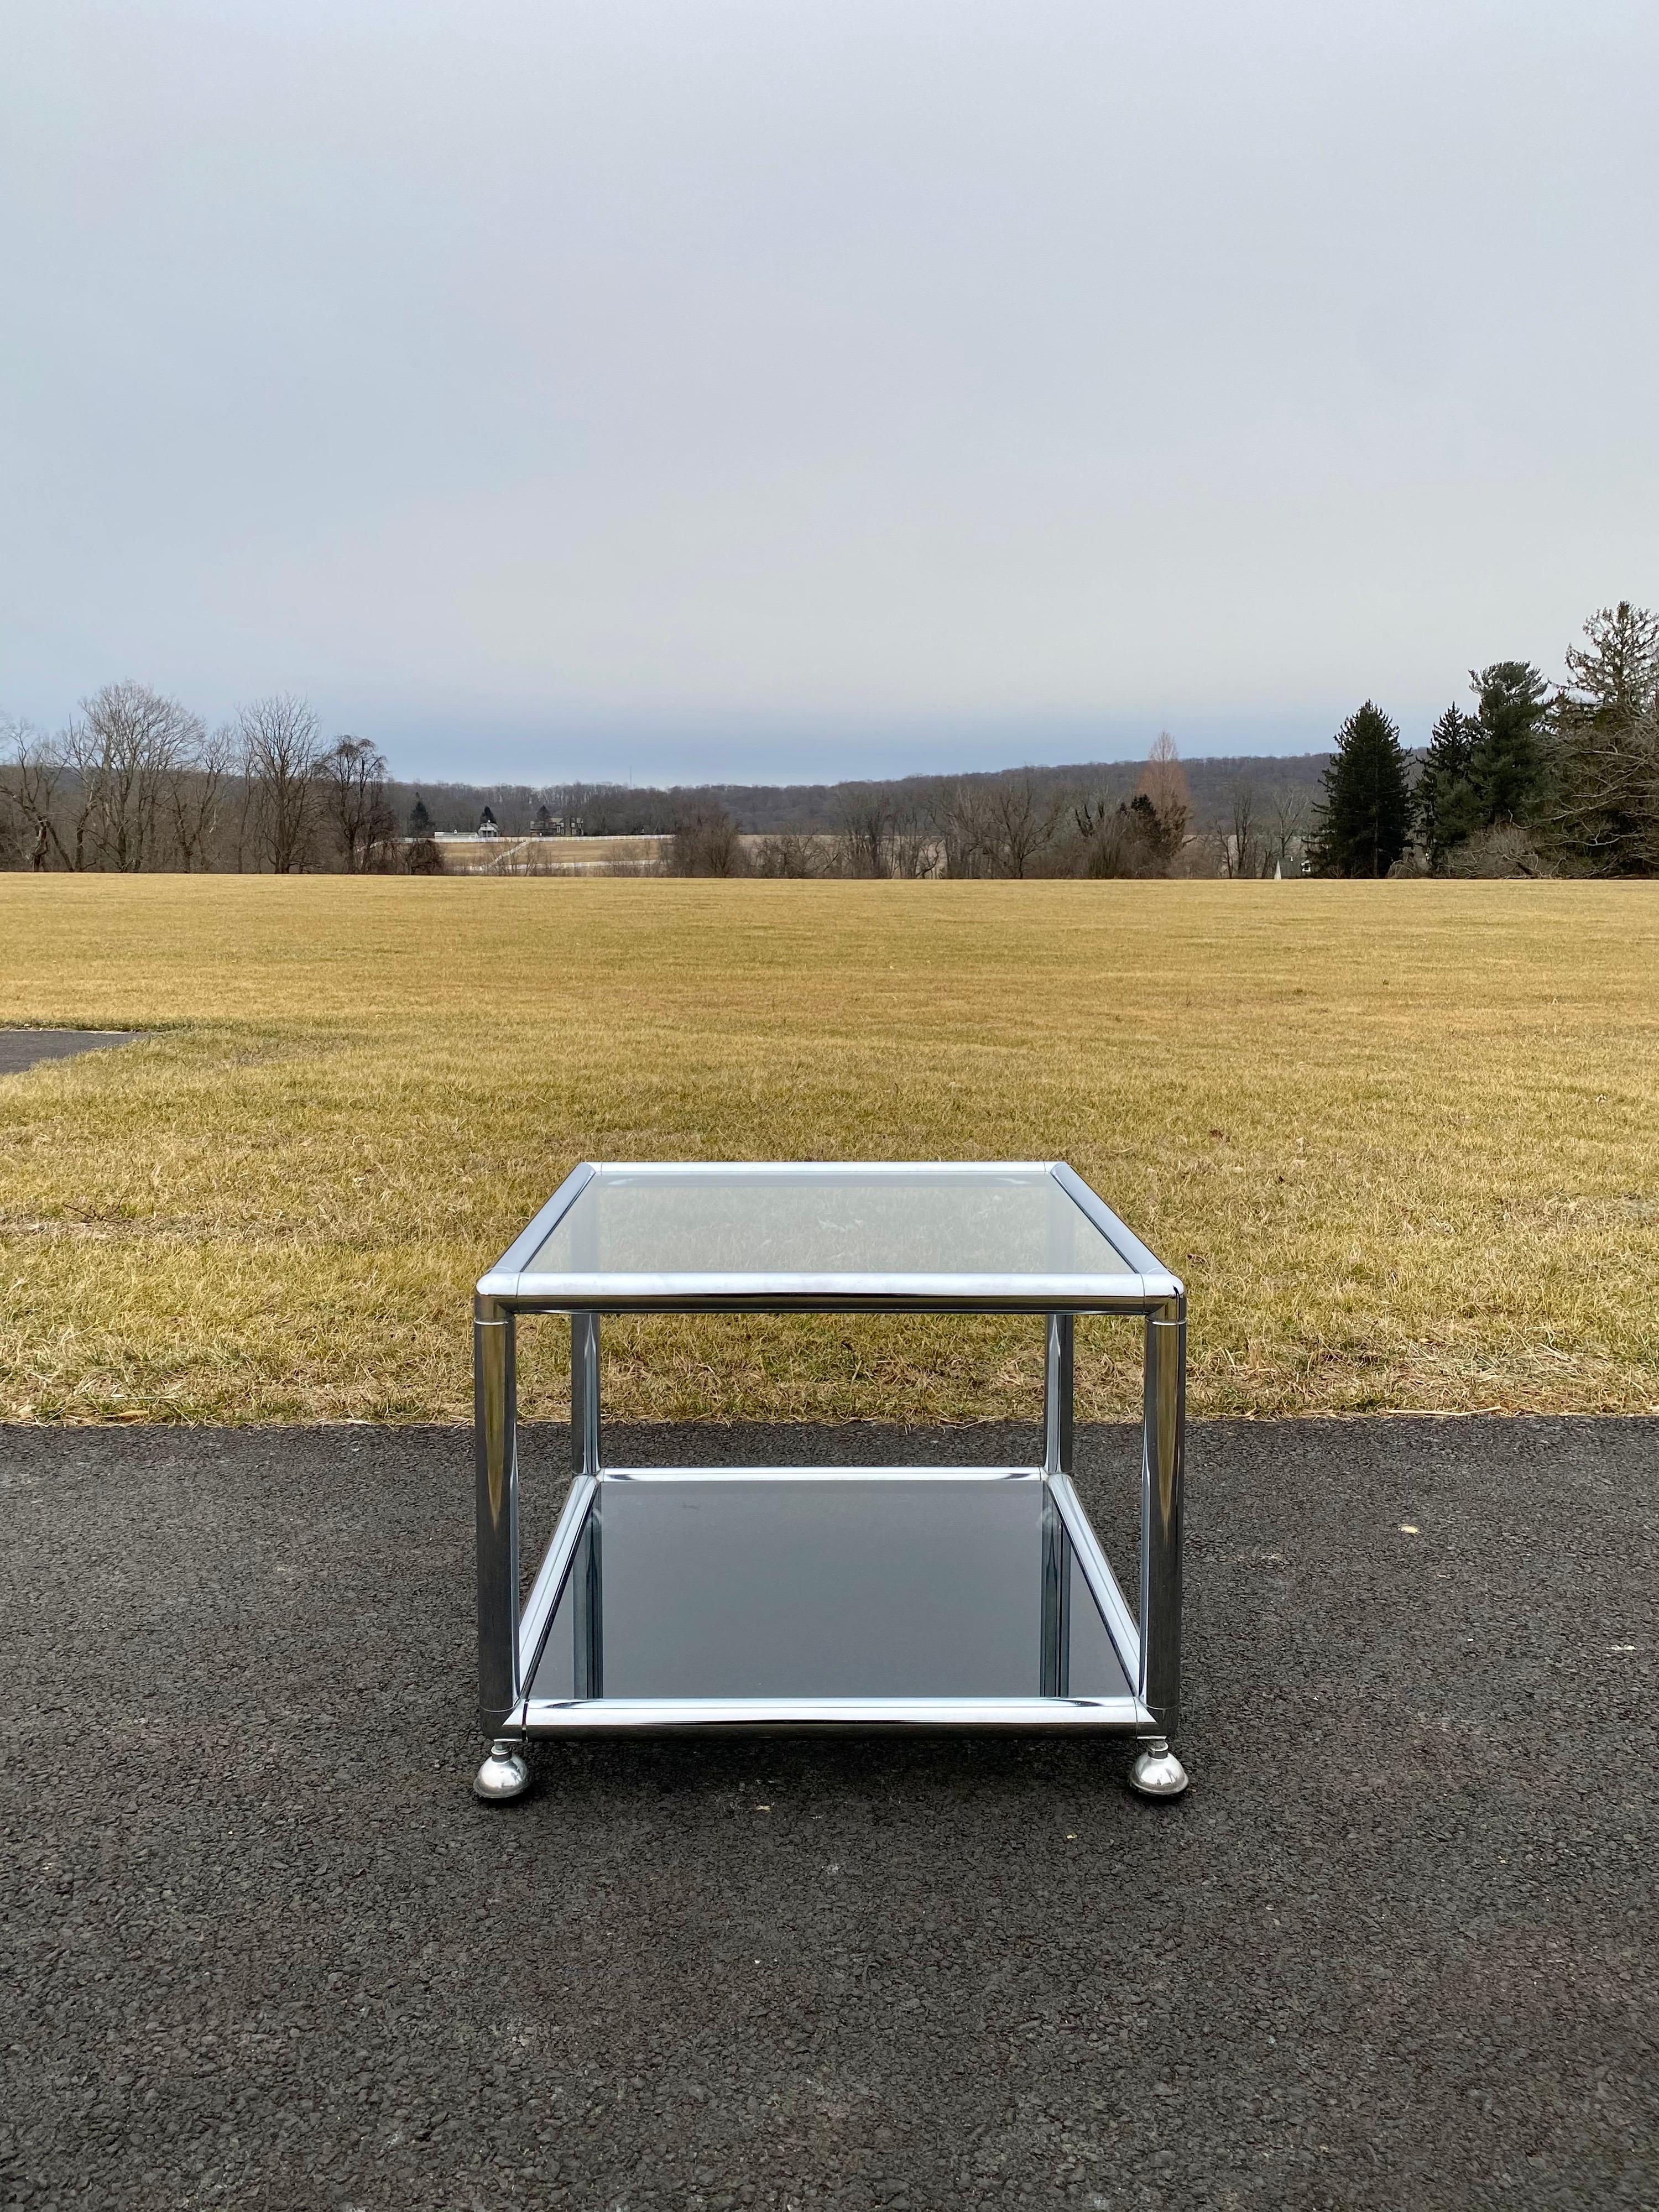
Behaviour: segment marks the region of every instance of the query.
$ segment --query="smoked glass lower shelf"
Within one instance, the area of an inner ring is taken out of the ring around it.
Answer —
[[[575,1486],[525,1611],[518,1729],[533,1735],[614,1729],[776,1725],[1086,1727],[1144,1733],[1152,1718],[1134,1695],[1134,1624],[1066,1480],[1036,1468],[853,1472],[715,1469],[611,1470]]]

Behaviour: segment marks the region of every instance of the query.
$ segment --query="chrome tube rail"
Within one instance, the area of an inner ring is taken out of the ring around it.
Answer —
[[[1149,1737],[1155,1733],[1153,1716],[1138,1698],[1085,1698],[1042,1696],[1026,1698],[946,1698],[778,1700],[563,1700],[526,1698],[514,1715],[512,1732],[529,1739],[577,1735],[603,1736],[696,1731],[721,1733],[950,1732],[967,1729],[975,1732],[1057,1733],[1091,1732]]]
[[[599,1170],[584,1163],[478,1284],[474,1329],[479,1713],[495,1747],[479,1777],[480,1796],[514,1796],[527,1775],[514,1748],[520,1739],[653,1731],[937,1729],[1099,1732],[1138,1737],[1146,1747],[1133,1779],[1151,1795],[1175,1795],[1187,1779],[1167,1745],[1180,1721],[1186,1332],[1184,1287],[1066,1165],[1049,1163],[1046,1170],[1125,1263],[1119,1275],[1100,1278],[729,1275],[544,1277],[532,1265]],[[605,1698],[598,1504],[604,1484],[837,1479],[1036,1481],[1042,1485],[1041,1695],[1004,1698]],[[733,1310],[1042,1312],[1046,1316],[1042,1455],[1038,1466],[951,1468],[606,1468],[602,1460],[599,1320],[606,1311]],[[1073,1485],[1074,1318],[1079,1312],[1139,1316],[1146,1327],[1138,1613],[1115,1575]],[[571,1482],[552,1537],[520,1607],[515,1334],[520,1314],[565,1315],[571,1328]],[[1067,1682],[1069,1562],[1074,1559],[1098,1611],[1132,1696],[1072,1698]],[[574,1576],[576,1695],[567,1699],[532,1692],[556,1612]],[[780,1176],[780,1168],[673,1170],[674,1175]]]
[[[519,1483],[516,1452],[515,1322],[512,1315],[479,1301],[474,1328],[476,1492],[476,1549],[480,1715],[487,1732],[496,1732],[519,1698],[520,1688],[518,1507]]]

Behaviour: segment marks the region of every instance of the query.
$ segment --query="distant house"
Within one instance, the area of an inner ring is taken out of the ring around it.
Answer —
[[[477,834],[479,838],[495,838],[501,835],[499,827],[491,808],[487,805],[483,807],[478,823]]]

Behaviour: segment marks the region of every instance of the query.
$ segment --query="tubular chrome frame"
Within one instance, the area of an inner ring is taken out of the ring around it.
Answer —
[[[529,1263],[599,1170],[584,1162],[477,1286],[474,1339],[480,1718],[491,1738],[675,1731],[936,1729],[1100,1732],[1158,1740],[1179,1725],[1186,1322],[1184,1287],[1064,1163],[1042,1164],[1126,1264],[1112,1277],[702,1275],[549,1277],[529,1273]],[[1042,1694],[1035,1698],[729,1700],[604,1698],[599,1500],[605,1483],[850,1480],[1036,1481],[1043,1486]],[[599,1330],[605,1311],[735,1310],[1043,1312],[1047,1316],[1042,1461],[1034,1467],[881,1468],[605,1468],[601,1452]],[[1142,1316],[1146,1337],[1138,1619],[1105,1556],[1072,1482],[1074,1316],[1080,1312]],[[515,1370],[516,1318],[536,1313],[566,1315],[571,1324],[571,1486],[544,1555],[520,1607]],[[1133,1696],[1073,1698],[1066,1683],[1068,1564],[1073,1557],[1097,1606]],[[575,1697],[552,1699],[531,1693],[554,1615],[574,1575],[578,1625]],[[678,1178],[787,1177],[784,1163],[659,1168]],[[971,1174],[979,1164],[847,1164],[848,1175]],[[987,1176],[1007,1175],[1006,1165],[983,1164]],[[836,1171],[814,1164],[817,1180]]]
[[[1103,1275],[935,1273],[678,1272],[657,1273],[594,1271],[560,1274],[534,1271],[531,1265],[560,1221],[602,1170],[599,1163],[581,1163],[477,1286],[478,1298],[518,1311],[883,1310],[1063,1313],[1082,1311],[1139,1314],[1184,1295],[1182,1285],[1065,1163],[605,1163],[634,1180],[705,1181],[726,1184],[785,1179],[791,1165],[807,1166],[814,1181],[882,1178],[1005,1179],[1012,1173],[1049,1176],[1115,1251],[1122,1267]]]

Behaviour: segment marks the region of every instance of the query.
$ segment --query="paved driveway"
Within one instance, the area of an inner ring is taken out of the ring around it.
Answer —
[[[77,1055],[82,1053],[111,1048],[135,1042],[138,1032],[0,1029],[0,1076],[21,1073],[36,1065]]]
[[[473,1805],[467,1443],[454,1431],[0,1431],[1,2203],[286,2207],[1297,2207],[1651,2206],[1659,2201],[1659,1828],[1655,1707],[1659,1422],[1400,1422],[1200,1427],[1193,1438],[1188,1800],[1161,1808],[1125,1793],[1122,1748],[960,1741],[601,1745],[539,1753],[540,1790],[516,1808]],[[1084,1437],[1085,1488],[1109,1531],[1121,1523],[1132,1440],[1107,1431]],[[734,1456],[787,1449],[753,1431],[721,1440]]]

